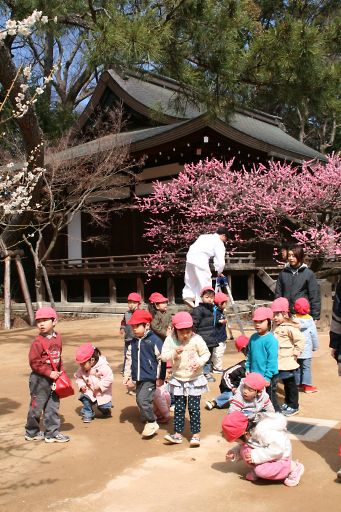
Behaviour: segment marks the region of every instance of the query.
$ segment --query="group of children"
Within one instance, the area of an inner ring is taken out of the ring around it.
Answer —
[[[188,407],[191,433],[190,447],[200,446],[201,419],[200,412],[200,396],[208,390],[208,382],[214,380],[212,358],[215,363],[215,371],[222,372],[219,396],[206,402],[206,409],[230,407],[223,421],[223,431],[228,441],[239,440],[241,446],[228,452],[227,459],[233,460],[240,456],[251,466],[247,479],[266,478],[271,480],[282,479],[286,485],[297,485],[304,469],[302,464],[292,462],[290,442],[287,437],[285,417],[299,413],[298,389],[308,392],[318,391],[311,384],[311,352],[318,347],[316,327],[309,313],[309,302],[305,299],[298,299],[295,304],[296,315],[291,317],[288,300],[281,297],[272,302],[271,308],[260,307],[255,310],[253,317],[255,332],[249,339],[242,335],[234,341],[237,350],[243,352],[247,359],[223,371],[223,355],[226,344],[226,320],[224,312],[229,297],[219,291],[216,295],[212,287],[205,287],[201,292],[201,303],[190,312],[181,311],[172,316],[167,310],[168,300],[161,293],[153,293],[149,299],[149,311],[140,308],[141,296],[134,292],[128,295],[128,310],[122,319],[121,332],[124,337],[124,357],[123,384],[134,391],[144,425],[141,437],[150,438],[159,430],[159,423],[167,423],[170,418],[170,406],[174,405],[174,431],[165,435],[165,440],[171,444],[182,444],[185,424],[185,412]],[[59,432],[60,422],[58,413],[59,397],[50,387],[63,369],[61,339],[54,329],[57,319],[56,311],[47,307],[37,310],[36,319],[39,333],[31,347],[29,357],[32,373],[30,379],[31,400],[26,427],[25,440],[44,440],[48,442],[68,442],[69,437]],[[79,366],[75,376],[82,404],[81,415],[85,424],[93,421],[95,405],[104,418],[111,417],[113,373],[107,361],[98,348],[86,342],[77,349],[75,358]],[[284,383],[285,402],[280,405],[277,399],[277,387],[279,379]],[[274,453],[267,449],[272,436],[282,438]],[[45,433],[40,431],[40,418],[44,414]],[[273,463],[273,473],[263,465]],[[58,372],[51,366],[51,356]]]

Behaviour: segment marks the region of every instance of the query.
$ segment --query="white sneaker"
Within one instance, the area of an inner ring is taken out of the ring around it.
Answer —
[[[154,423],[149,422],[151,423],[146,423],[146,424],[142,433],[142,437],[150,437],[154,435],[159,429],[159,426],[157,422],[152,422]]]

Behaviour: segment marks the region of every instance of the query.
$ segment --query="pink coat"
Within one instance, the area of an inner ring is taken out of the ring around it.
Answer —
[[[171,403],[171,398],[169,393],[167,389],[167,385],[163,384],[162,386],[156,388],[154,395],[153,403],[153,407],[154,413],[158,419],[162,419],[167,420],[170,416],[170,410],[169,410]]]
[[[112,391],[113,373],[105,357],[100,355],[98,362],[87,372],[80,367],[74,375],[79,390],[85,386],[87,390],[83,393],[93,402],[97,402],[98,405],[102,405],[111,401],[112,399]],[[95,393],[92,391],[98,386],[101,389]]]

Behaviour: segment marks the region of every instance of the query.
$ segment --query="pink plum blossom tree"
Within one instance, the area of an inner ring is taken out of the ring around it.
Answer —
[[[187,250],[190,244],[201,234],[215,231],[218,226],[223,225],[227,227],[230,234],[228,242],[231,250],[256,242],[268,243],[275,248],[288,242],[299,243],[314,260],[315,271],[319,268],[323,260],[341,254],[341,161],[339,156],[331,155],[326,163],[313,161],[304,163],[299,168],[287,163],[271,161],[265,166],[261,164],[250,169],[236,169],[231,159],[227,164],[214,159],[186,165],[177,177],[168,182],[154,182],[151,196],[136,199],[140,210],[149,212],[151,218],[147,223],[145,233],[154,249],[150,257],[150,267],[157,271],[172,270],[173,265],[177,263],[179,253]]]

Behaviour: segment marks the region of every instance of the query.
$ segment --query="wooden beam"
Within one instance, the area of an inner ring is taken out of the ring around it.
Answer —
[[[109,288],[110,304],[113,305],[117,303],[117,293],[116,282],[111,276],[109,279]]]
[[[254,272],[252,272],[248,274],[248,299],[249,303],[254,304],[255,302],[255,276]]]
[[[270,275],[266,273],[264,269],[259,269],[257,273],[257,275],[268,287],[274,294],[276,286],[276,281],[272,279]]]
[[[87,304],[91,303],[91,288],[89,279],[87,279],[85,278],[83,282],[84,296],[84,303],[88,303]]]
[[[61,302],[63,303],[67,303],[68,301],[67,284],[65,280],[63,279],[62,278],[60,283],[61,287]]]

